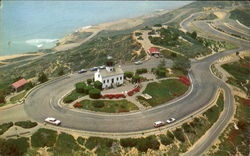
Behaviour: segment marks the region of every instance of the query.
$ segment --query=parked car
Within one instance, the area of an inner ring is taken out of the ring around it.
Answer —
[[[89,69],[91,70],[89,71],[97,71],[98,69],[98,67],[94,67]]]
[[[87,72],[87,70],[86,69],[82,69],[78,71],[79,74]]]
[[[55,125],[57,125],[57,126],[61,124],[61,121],[56,119],[52,117],[49,117],[45,119],[45,122]]]
[[[139,65],[143,63],[142,61],[138,61],[134,62],[135,65]]]
[[[155,121],[157,122],[153,122],[155,123],[153,124],[155,128],[160,127],[165,125],[166,124],[162,121]]]
[[[99,69],[105,69],[106,66],[104,65],[100,66],[99,65]]]
[[[166,123],[170,124],[171,123],[175,121],[176,119],[175,118],[171,118],[167,120],[166,119]]]

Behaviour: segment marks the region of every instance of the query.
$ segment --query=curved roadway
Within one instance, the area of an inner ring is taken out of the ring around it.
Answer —
[[[249,49],[248,42],[240,41],[229,37],[212,29],[209,25],[204,22],[198,24],[201,29],[207,32],[238,44],[241,48],[233,50],[229,50],[225,52],[216,54],[199,61],[192,61],[190,73],[193,85],[193,89],[189,95],[177,102],[167,103],[157,107],[140,112],[117,114],[107,114],[83,112],[78,112],[58,106],[58,102],[62,96],[66,94],[71,89],[73,89],[75,83],[93,76],[93,73],[79,74],[73,74],[45,84],[31,92],[31,93],[27,98],[24,106],[26,113],[34,119],[41,122],[48,116],[52,116],[61,120],[63,127],[88,131],[113,133],[114,132],[118,133],[139,131],[151,129],[153,128],[152,123],[158,120],[165,120],[171,117],[173,117],[179,120],[191,114],[202,107],[207,105],[213,98],[217,89],[220,88],[224,89],[225,93],[225,108],[219,120],[212,128],[210,135],[206,140],[189,152],[193,155],[200,155],[217,137],[233,115],[233,97],[229,88],[224,83],[213,76],[210,72],[209,67],[216,60],[229,54],[235,53],[237,51]],[[143,66],[152,67],[157,65],[151,62],[143,64]],[[188,23],[184,22],[181,24],[184,29],[188,28]],[[124,66],[132,69],[138,66],[129,65],[131,66]]]

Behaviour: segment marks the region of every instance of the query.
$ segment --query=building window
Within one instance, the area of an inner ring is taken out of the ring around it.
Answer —
[[[100,74],[98,74],[98,77],[100,77]]]
[[[117,82],[119,80],[118,76],[117,78]]]
[[[107,83],[109,83],[109,79],[107,79]]]
[[[105,83],[105,80],[103,80],[103,83]]]
[[[120,80],[122,80],[122,76],[121,75]]]
[[[112,78],[112,83],[114,83],[114,78]]]

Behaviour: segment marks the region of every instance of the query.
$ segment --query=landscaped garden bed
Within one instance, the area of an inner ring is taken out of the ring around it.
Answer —
[[[28,120],[26,121],[19,121],[14,123],[16,124],[14,125],[19,126],[23,128],[27,128],[25,129],[29,128],[32,128],[36,126],[37,126],[37,122],[33,122]]]
[[[148,94],[153,97],[150,99],[139,98],[139,101],[142,103],[147,103],[151,106],[153,107],[164,103],[173,99],[184,94],[188,89],[189,88],[188,85],[185,84],[176,79],[171,79],[169,80],[161,80],[160,83],[156,82],[149,83],[146,88],[143,92],[144,94]]]
[[[80,102],[78,102],[73,105],[75,108],[79,108],[93,111],[100,112],[115,113],[124,112],[128,112],[136,110],[138,110],[138,107],[132,103],[124,99],[124,100],[89,100],[83,100]]]

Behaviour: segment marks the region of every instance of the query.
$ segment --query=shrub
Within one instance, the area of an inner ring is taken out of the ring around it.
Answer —
[[[167,137],[172,140],[174,139],[174,135],[169,131],[167,133]]]
[[[87,85],[83,82],[80,82],[75,84],[76,92],[80,93],[84,93],[84,87]]]
[[[89,94],[89,91],[94,88],[91,86],[85,86],[84,88],[84,92],[85,94]]]
[[[87,84],[89,85],[94,81],[92,79],[87,79]]]
[[[159,77],[166,77],[166,71],[167,70],[163,69],[158,68],[157,70],[156,68],[156,75]]]
[[[135,32],[135,36],[139,36],[143,34],[140,32]]]
[[[132,78],[132,83],[136,83],[140,82],[141,77],[138,75],[134,75]]]
[[[57,132],[53,130],[49,129],[42,128],[38,129],[31,137],[31,145],[34,147],[46,147],[44,146],[50,147],[54,146],[54,145],[56,141],[57,136]]]
[[[90,98],[97,99],[101,97],[101,91],[99,89],[93,88],[95,89],[91,89],[89,92],[89,94]]]
[[[133,78],[131,77],[135,74],[132,72],[125,72],[124,74],[124,78]]]
[[[163,134],[159,136],[162,144],[166,146],[171,144],[172,142],[173,144],[173,140],[171,139],[170,139],[164,135]]]
[[[18,126],[22,127],[23,128],[32,128],[36,126],[37,126],[37,122],[33,122],[29,120],[25,121],[23,121],[15,122],[15,125]]]
[[[70,103],[74,101],[76,99],[72,96],[68,96],[64,98],[63,101],[63,102],[68,103]]]
[[[175,137],[175,138],[181,142],[185,142],[185,137],[183,133],[182,129],[178,128],[173,132]]]
[[[83,106],[81,103],[77,102],[72,106],[75,108],[82,108]]]
[[[141,68],[136,70],[136,74],[140,74],[147,73],[147,69],[145,68]]]
[[[105,148],[110,148],[112,145],[114,140],[112,139],[107,138],[93,137],[89,137],[86,142],[85,147],[89,149],[90,150],[92,150],[94,148],[98,146],[98,147]]]
[[[162,27],[162,24],[155,24],[154,27]]]
[[[102,83],[99,81],[95,81],[94,83],[94,87],[98,89],[102,90]]]
[[[136,146],[136,142],[135,139],[130,138],[126,138],[124,139],[120,139],[120,142],[121,146],[126,147],[135,147]]]
[[[41,72],[38,76],[38,80],[40,83],[44,83],[44,82],[48,81],[47,75],[43,72]]]
[[[20,156],[25,154],[26,153],[28,148],[29,148],[29,144],[28,140],[30,139],[23,137],[15,139],[10,139],[6,140],[4,139],[0,139],[0,155],[13,156],[17,156],[21,155]]]
[[[10,123],[5,123],[0,125],[0,135],[1,135],[6,132],[9,128],[13,126],[13,122],[8,122]]]
[[[77,140],[78,143],[82,145],[84,145],[86,139],[82,137],[78,137]]]

